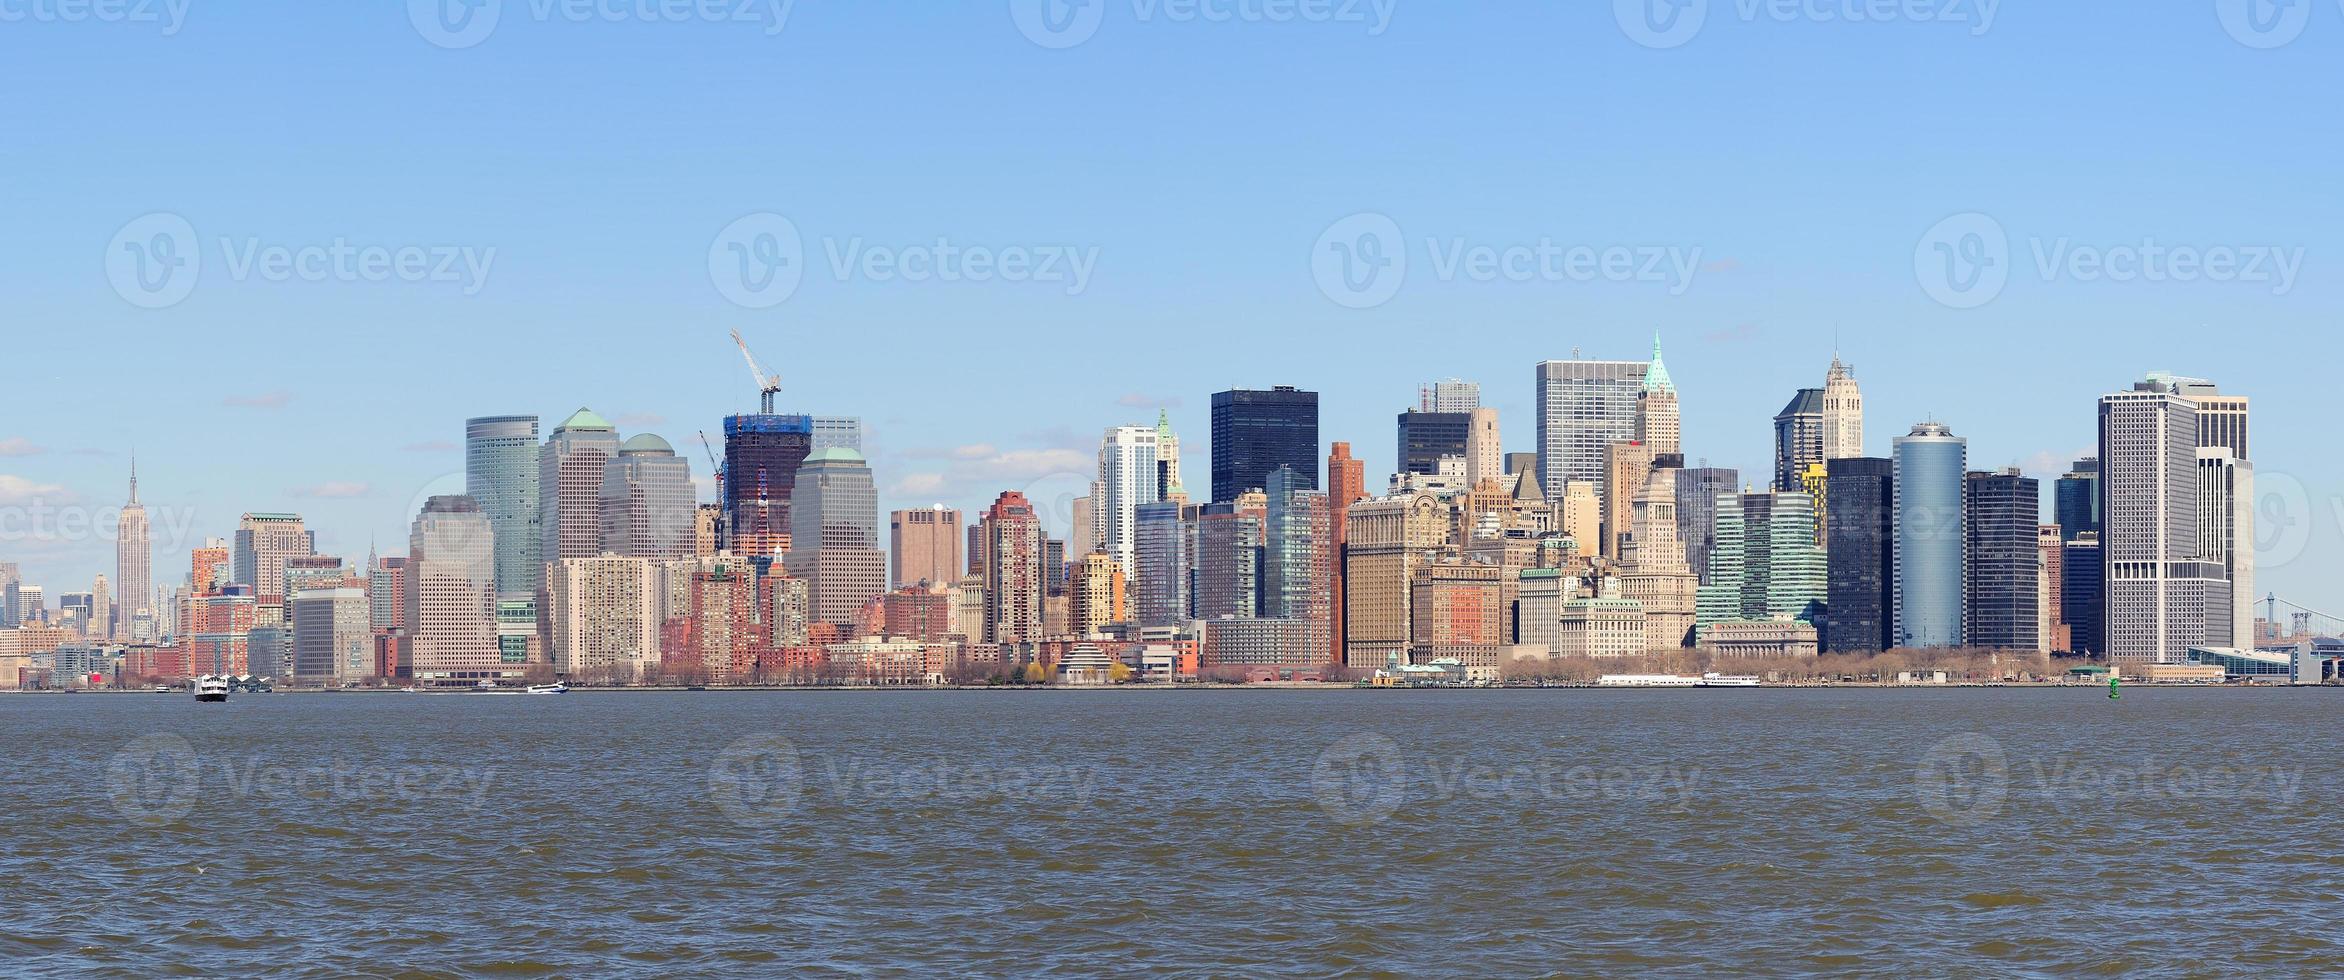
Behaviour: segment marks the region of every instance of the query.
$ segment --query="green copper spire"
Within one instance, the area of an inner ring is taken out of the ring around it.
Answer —
[[[1645,389],[1649,391],[1658,391],[1675,392],[1674,386],[1663,361],[1661,340],[1657,332],[1654,337],[1652,358],[1644,382]]]

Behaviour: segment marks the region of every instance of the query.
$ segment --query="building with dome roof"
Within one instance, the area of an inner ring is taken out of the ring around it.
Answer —
[[[602,550],[619,556],[653,558],[680,557],[692,554],[696,498],[688,459],[679,456],[665,439],[646,432],[627,439],[606,466],[601,492]]]
[[[835,446],[812,451],[797,468],[790,506],[789,548],[784,561],[789,576],[808,581],[809,620],[852,628],[866,603],[886,592],[886,555],[879,545],[876,491],[871,471],[860,452]]]
[[[538,459],[539,562],[552,563],[563,559],[594,557],[602,552],[601,498],[606,468],[619,452],[620,440],[616,427],[593,411],[581,408],[556,427],[542,448]]]

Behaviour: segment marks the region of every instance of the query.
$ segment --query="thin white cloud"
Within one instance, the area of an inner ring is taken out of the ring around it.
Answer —
[[[61,504],[70,502],[76,498],[61,485],[38,483],[15,475],[0,474],[0,505],[16,505],[38,503]]]
[[[5,439],[0,439],[0,457],[22,457],[43,454],[48,449],[34,444],[22,437],[10,437]]]
[[[1137,392],[1125,394],[1118,398],[1116,404],[1123,407],[1147,409],[1166,409],[1182,407],[1182,400],[1177,396],[1155,396]]]

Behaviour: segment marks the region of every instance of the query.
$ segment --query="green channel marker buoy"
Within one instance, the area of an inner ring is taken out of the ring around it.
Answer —
[[[2113,699],[2121,699],[2120,684],[2120,675],[2112,672],[2109,678],[2109,687],[2108,698]]]

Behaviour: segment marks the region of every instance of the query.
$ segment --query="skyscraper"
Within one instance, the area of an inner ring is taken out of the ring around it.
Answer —
[[[727,417],[724,424],[725,458],[721,495],[724,508],[725,548],[753,562],[769,562],[789,547],[791,497],[797,469],[811,451],[813,419],[804,415],[748,414]]]
[[[2038,482],[2013,469],[1967,474],[1964,494],[1968,599],[1965,604],[1967,641],[1970,646],[1998,650],[2041,650],[2047,624],[2043,621],[2040,547],[2040,506]]]
[[[664,438],[645,432],[626,440],[605,466],[599,508],[602,527],[602,551],[630,557],[660,558],[689,556],[693,553],[696,498],[689,461],[679,456]]]
[[[1157,455],[1159,475],[1157,499],[1177,499],[1185,501],[1186,493],[1181,474],[1180,441],[1169,423],[1168,411],[1160,409],[1157,427]]]
[[[1466,413],[1481,407],[1479,383],[1450,378],[1437,381],[1427,386],[1423,407],[1424,411],[1442,413]]]
[[[2076,653],[2096,654],[2105,651],[2103,579],[2105,573],[2099,532],[2087,532],[2066,540],[2061,568],[2061,619],[2069,626],[2072,649]]]
[[[1738,492],[1740,482],[1738,469],[1705,467],[1681,469],[1676,475],[1678,534],[1689,569],[1702,585],[1710,582],[1710,556],[1715,546],[1717,502],[1720,495]]]
[[[2207,643],[2243,650],[2254,649],[2254,500],[2252,463],[2235,457],[2226,445],[2201,446],[2197,451],[2200,474],[2200,556],[2222,567],[2227,584],[2227,610],[2222,603],[2209,602]],[[2201,414],[2201,439],[2207,427]]]
[[[813,451],[798,469],[792,500],[791,546],[785,562],[790,576],[809,582],[810,617],[814,622],[836,624],[851,630],[866,602],[886,592],[886,559],[878,544],[876,494],[872,473],[861,456],[852,450],[837,447]]]
[[[642,557],[601,556],[565,559],[552,565],[552,578],[548,584],[551,649],[550,658],[557,672],[572,678],[600,674],[628,682],[659,665],[661,649],[662,606],[657,563]]]
[[[1142,627],[1178,626],[1193,617],[1191,598],[1193,567],[1194,507],[1169,500],[1140,506],[1136,520],[1136,575],[1128,580],[1134,620]]]
[[[1622,597],[1638,602],[1645,612],[1646,651],[1661,652],[1689,645],[1695,621],[1698,582],[1684,559],[1683,548],[1677,537],[1676,490],[1677,467],[1669,464],[1681,458],[1672,454],[1652,470],[1633,506],[1633,558],[1620,569]]]
[[[894,585],[898,588],[926,583],[940,587],[956,582],[965,574],[962,555],[963,535],[961,511],[939,505],[929,508],[894,511],[890,515],[889,548]]]
[[[1802,492],[1766,491],[1722,496],[1718,503],[1716,547],[1711,556],[1712,582],[1696,592],[1696,620],[1704,627],[1720,622],[1792,619],[1813,624],[1824,614],[1829,594],[1827,558],[1814,539],[1814,498]]]
[[[1603,494],[1609,446],[1636,439],[1637,407],[1650,366],[1648,362],[1574,360],[1541,362],[1537,369],[1538,435],[1539,445],[1538,482],[1552,500],[1560,501],[1570,481],[1584,481],[1593,484],[1599,497]]]
[[[1643,387],[1638,399],[1635,439],[1651,446],[1656,456],[1681,455],[1681,424],[1677,390],[1663,362],[1660,338],[1655,334],[1652,359],[1643,380]]]
[[[1966,482],[1966,442],[1940,423],[1924,422],[1914,426],[1909,435],[1893,439],[1893,485],[1895,516],[1894,644],[1899,647],[1958,647],[1967,637],[1964,603],[1966,595],[1964,577],[1967,569],[1963,498]]]
[[[1255,514],[1230,503],[1205,504],[1197,520],[1197,543],[1194,597],[1196,618],[1207,620],[1229,618],[1247,619],[1261,617],[1261,573],[1263,562],[1263,520]]]
[[[1040,522],[1028,500],[1020,492],[1012,491],[1001,493],[980,522],[986,606],[984,643],[1028,642],[1041,638],[1045,585],[1042,566],[1042,532]]]
[[[1096,547],[1111,555],[1129,576],[1134,567],[1136,518],[1138,507],[1157,501],[1162,477],[1157,458],[1157,427],[1132,425],[1107,429],[1098,454],[1098,479],[1092,501],[1093,523],[1102,533]]]
[[[2126,391],[2101,396],[2099,403],[2106,653],[2112,661],[2185,663],[2188,647],[2210,642],[2209,609],[2228,610],[2227,586],[2221,564],[2204,559],[2201,529],[2201,478],[2197,454],[2199,438],[2196,404],[2169,382],[2152,378]]]
[[[1826,463],[1828,598],[1827,628],[1822,635],[1823,650],[1835,653],[1877,653],[1894,646],[1890,627],[1894,600],[1892,588],[1895,565],[1894,509],[1894,462],[1888,458],[1860,457],[1835,458]]]
[[[1076,559],[1069,586],[1069,602],[1070,632],[1080,636],[1090,636],[1115,623],[1128,621],[1127,580],[1122,567],[1110,556],[1102,552],[1095,552]]]
[[[1624,550],[1631,535],[1634,502],[1641,494],[1649,474],[1657,459],[1650,446],[1640,442],[1629,441],[1612,444],[1607,455],[1605,478],[1603,482],[1601,555],[1624,561],[1626,556]]]
[[[591,557],[601,554],[603,529],[601,507],[606,470],[621,446],[616,427],[591,411],[581,408],[555,429],[540,451],[538,471],[538,489],[540,542],[538,560],[546,565],[566,558]]]
[[[1319,492],[1297,490],[1298,476],[1283,466],[1270,475],[1266,519],[1266,542],[1263,558],[1261,617],[1305,621],[1307,638],[1312,654],[1326,649],[1331,624],[1330,599],[1333,570],[1332,527],[1328,496]]]
[[[477,502],[462,496],[435,496],[428,499],[412,525],[409,540],[407,606],[408,635],[405,659],[418,686],[464,686],[504,676],[496,633],[493,529]]]
[[[1344,663],[1345,613],[1344,554],[1348,537],[1348,511],[1352,505],[1366,499],[1363,462],[1351,456],[1349,442],[1334,442],[1326,464],[1326,474],[1331,546],[1329,556],[1331,566],[1329,596],[1330,663]]]
[[[2054,484],[2054,517],[2065,539],[2071,541],[2086,533],[2098,534],[2102,529],[2100,482],[2100,463],[2098,457],[2087,457],[2075,462],[2068,473],[2062,474]]]
[[[1398,414],[1396,422],[1396,456],[1399,473],[1434,474],[1439,472],[1441,459],[1448,456],[1469,459],[1469,446],[1474,418],[1470,413],[1437,413],[1411,409]]]
[[[1474,408],[1469,414],[1470,426],[1466,442],[1467,480],[1469,485],[1476,486],[1487,480],[1503,480],[1507,474],[1505,466],[1498,410],[1491,407]]]
[[[1411,493],[1360,502],[1348,508],[1343,572],[1345,583],[1345,664],[1354,669],[1382,668],[1395,657],[1405,658],[1412,638],[1410,621],[1412,586],[1418,565],[1449,541],[1452,529],[1447,507],[1430,493]]]
[[[861,454],[863,450],[862,441],[862,421],[859,417],[813,416],[810,421],[811,429],[811,452],[829,448],[845,448]]]
[[[152,559],[147,512],[139,500],[135,458],[132,462],[128,501],[120,511],[116,539],[116,569],[115,584],[118,590],[119,624],[128,624],[142,611],[158,614],[152,580]],[[124,630],[116,630],[115,635],[124,634]]]
[[[1786,491],[1802,490],[1802,478],[1809,467],[1824,462],[1823,444],[1824,438],[1823,389],[1808,388],[1799,390],[1775,419],[1775,466],[1774,489]]]
[[[1826,383],[1822,391],[1822,455],[1824,460],[1861,457],[1864,449],[1863,398],[1851,366],[1845,364],[1835,355],[1827,374]]]
[[[373,674],[373,647],[367,592],[352,586],[305,590],[287,601],[292,611],[292,675],[298,683],[331,686],[362,681]]]
[[[1211,412],[1212,500],[1229,503],[1245,491],[1263,488],[1269,473],[1281,465],[1291,466],[1303,480],[1302,490],[1318,490],[1319,393],[1278,385],[1269,391],[1236,389],[1213,394]]]
[[[276,513],[246,513],[235,535],[233,582],[251,587],[257,609],[258,625],[276,625],[283,623],[282,608],[285,591],[284,563],[290,557],[311,554],[313,540],[299,515]]]
[[[494,532],[497,588],[501,595],[535,595],[542,577],[540,513],[539,420],[534,416],[518,415],[473,418],[466,422],[466,494],[479,503]]]

